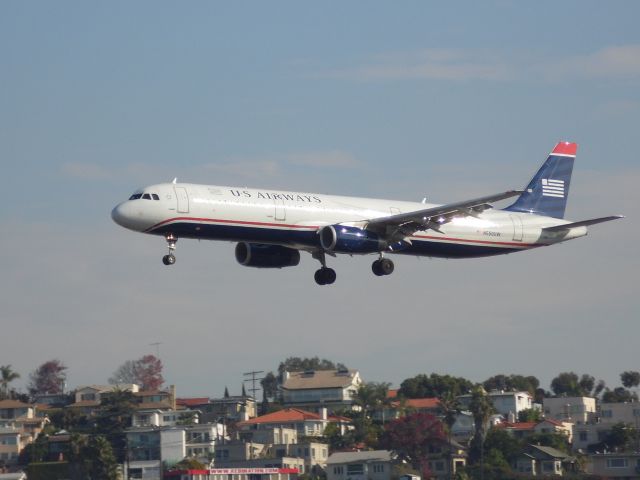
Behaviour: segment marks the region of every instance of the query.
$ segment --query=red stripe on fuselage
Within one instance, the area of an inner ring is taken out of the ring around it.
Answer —
[[[197,222],[214,223],[233,224],[266,227],[280,227],[292,229],[309,229],[314,230],[318,229],[318,226],[298,225],[290,224],[258,222],[234,220],[216,219],[207,218],[185,217],[175,217],[161,222],[149,228],[144,232],[149,233],[153,230],[161,226],[177,221],[188,221]]]

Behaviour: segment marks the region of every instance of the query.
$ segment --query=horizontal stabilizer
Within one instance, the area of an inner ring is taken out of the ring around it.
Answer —
[[[615,216],[610,216],[592,219],[570,223],[566,224],[543,228],[544,231],[549,232],[557,232],[571,229],[572,228],[592,225],[618,219],[625,217],[621,215],[613,215]]]

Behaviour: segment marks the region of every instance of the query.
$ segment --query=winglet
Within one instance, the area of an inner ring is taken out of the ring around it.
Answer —
[[[576,156],[578,144],[570,142],[563,141],[558,143],[553,150],[551,155],[562,155],[571,156],[575,157]]]

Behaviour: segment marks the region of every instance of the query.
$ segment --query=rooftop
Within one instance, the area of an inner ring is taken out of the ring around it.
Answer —
[[[306,389],[333,388],[343,388],[353,384],[354,379],[359,376],[358,371],[353,369],[349,370],[322,370],[298,372],[288,372],[288,377],[285,381],[282,388],[287,390]]]

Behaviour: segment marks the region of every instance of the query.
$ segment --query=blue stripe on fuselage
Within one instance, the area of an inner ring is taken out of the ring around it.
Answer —
[[[155,228],[147,233],[163,236],[169,234],[184,238],[246,242],[286,245],[303,245],[313,248],[319,247],[319,241],[317,231],[289,229],[263,228],[245,226],[182,222],[175,222]],[[445,258],[468,258],[490,256],[510,253],[528,248],[526,246],[513,248],[488,245],[420,240],[414,239],[410,247],[392,253]]]

